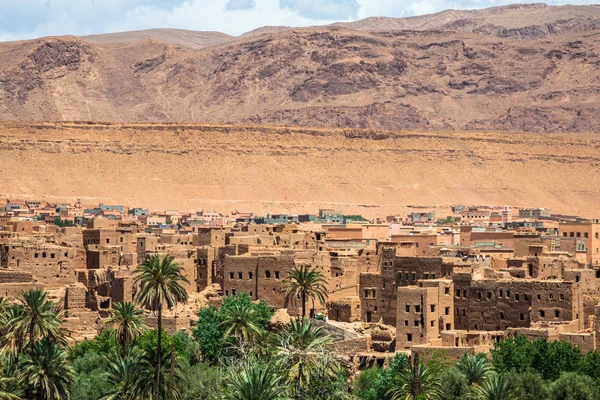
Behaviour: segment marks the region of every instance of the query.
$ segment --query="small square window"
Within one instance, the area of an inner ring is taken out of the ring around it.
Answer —
[[[435,321],[431,320],[433,321],[430,321],[430,325],[433,329]]]
[[[433,303],[431,306],[430,304],[430,309],[432,313],[435,312],[436,308],[436,307]]]
[[[449,295],[450,293],[450,289],[449,287],[445,287],[445,295]]]
[[[519,316],[520,321],[524,321],[525,320],[524,315],[523,313],[520,313]]]
[[[408,326],[409,325],[409,321],[407,320],[403,321],[405,322],[405,326]]]
[[[407,334],[407,340],[408,342],[412,342],[412,334]]]
[[[451,330],[451,324],[447,323],[446,326],[446,330]]]
[[[449,315],[450,313],[450,307],[445,307],[445,315]]]
[[[555,310],[554,312],[555,318],[559,318],[560,316],[560,312],[559,310]]]
[[[233,280],[234,278],[234,273],[232,272],[230,272],[229,275],[230,280]]]
[[[421,310],[420,305],[416,305],[414,306],[415,308],[415,312],[417,313],[421,312]]]
[[[414,326],[417,327],[419,326],[419,321],[417,320],[414,321]]]
[[[405,310],[408,314],[410,311],[410,305],[406,304],[405,306]]]

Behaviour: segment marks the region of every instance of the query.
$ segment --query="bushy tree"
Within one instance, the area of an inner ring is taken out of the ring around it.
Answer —
[[[535,372],[524,372],[518,373],[513,371],[506,374],[506,379],[514,383],[517,388],[517,398],[520,400],[544,400],[548,398],[548,386],[541,376],[541,375]]]
[[[403,353],[398,353],[387,359],[388,367],[383,369],[377,367],[373,367],[360,373],[356,393],[357,397],[362,400],[389,400],[390,396],[387,394],[393,386],[399,385],[399,377],[404,374],[409,366],[408,357]]]
[[[216,364],[223,353],[232,343],[235,336],[241,336],[247,339],[251,336],[254,338],[262,336],[269,325],[273,312],[265,301],[253,302],[248,293],[241,293],[236,295],[225,297],[219,309],[212,307],[200,309],[198,313],[199,319],[192,331],[193,336],[199,345],[199,349],[204,360],[212,365]]]
[[[598,400],[600,396],[598,389],[591,377],[571,372],[567,372],[560,375],[560,377],[549,386],[549,400]]]
[[[99,399],[106,395],[110,391],[111,387],[110,383],[106,379],[105,374],[108,367],[108,362],[105,356],[99,354],[93,351],[88,351],[83,355],[71,361],[76,375],[76,380],[72,392],[72,400],[82,400]]]
[[[441,393],[440,400],[463,400],[469,393],[469,388],[468,381],[464,374],[456,368],[448,368],[441,374],[440,379]]]

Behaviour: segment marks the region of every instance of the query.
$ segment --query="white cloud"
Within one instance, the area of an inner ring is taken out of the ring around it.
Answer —
[[[442,11],[451,8],[480,8],[512,3],[516,0],[0,0],[0,41],[27,39],[51,35],[79,35],[154,28],[178,28],[196,30],[214,30],[237,35],[265,25],[309,26],[343,20],[352,20],[374,16],[404,17]],[[571,4],[591,4],[595,0],[572,0]],[[549,4],[561,4],[566,0],[549,0]]]

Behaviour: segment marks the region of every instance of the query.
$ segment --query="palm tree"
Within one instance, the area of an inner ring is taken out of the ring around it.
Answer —
[[[173,262],[174,257],[169,255],[165,255],[161,258],[157,253],[152,256],[147,257],[145,261],[137,267],[134,273],[136,274],[135,283],[141,285],[140,290],[136,296],[136,302],[146,308],[152,311],[157,311],[158,315],[158,335],[157,354],[162,354],[162,309],[166,305],[168,309],[172,309],[178,302],[186,302],[188,297],[186,290],[181,283],[189,283],[188,279],[182,274],[182,269],[177,263]],[[155,371],[155,382],[154,399],[157,400],[159,395],[161,361],[161,357],[157,357],[157,361]]]
[[[46,400],[61,400],[70,398],[70,389],[75,381],[75,372],[72,366],[68,361],[65,351],[58,345],[47,339],[35,343],[30,347],[21,364],[16,376],[23,384],[27,399]]]
[[[485,380],[482,385],[474,387],[474,399],[479,400],[518,400],[518,387],[505,375],[501,375],[493,374]]]
[[[141,363],[140,354],[135,348],[128,348],[124,353],[114,352],[111,356],[107,358],[109,362],[106,374],[106,381],[112,385],[112,391],[106,395],[102,400],[137,400],[143,398],[145,394],[151,393],[147,386],[142,384],[140,367]]]
[[[409,368],[405,373],[401,374],[398,381],[387,393],[391,400],[412,400],[416,399],[431,400],[439,399],[442,395],[440,382],[438,378],[432,375],[426,367],[422,364],[418,364],[415,368]]]
[[[49,301],[47,297],[47,293],[41,289],[31,289],[21,293],[22,297],[19,311],[8,323],[11,334],[19,338],[23,341],[25,348],[30,348],[36,343],[42,340],[47,339],[59,344],[66,345],[66,339],[67,333],[63,326],[65,314],[57,305]]]
[[[0,339],[1,349],[0,354],[9,358],[10,365],[16,365],[18,361],[18,356],[24,347],[25,343],[25,338],[16,332],[13,326],[14,322],[20,317],[23,312],[22,306],[18,304],[11,304],[4,307],[4,310],[0,314]]]
[[[282,285],[285,290],[287,297],[293,296],[300,297],[302,304],[302,318],[306,317],[306,303],[308,297],[313,300],[318,299],[324,304],[328,296],[328,291],[326,285],[327,282],[321,271],[316,267],[312,267],[309,265],[300,265],[294,267],[289,273],[288,277],[283,281]]]
[[[321,327],[314,327],[308,319],[304,318],[300,320],[292,320],[290,325],[280,336],[280,342],[278,354],[280,369],[285,372],[287,383],[294,386],[294,392],[298,393],[307,389],[315,378],[326,378],[335,379],[339,370],[339,364],[326,346],[332,341],[330,337],[325,335]]]
[[[467,379],[468,385],[471,386],[475,384],[480,385],[493,373],[491,365],[484,354],[477,354],[470,357],[466,352],[455,366]]]
[[[232,304],[232,306],[223,310],[223,319],[220,325],[225,328],[224,338],[234,335],[243,339],[244,341],[249,342],[253,341],[262,332],[257,321],[257,314],[255,309],[251,305],[244,303],[237,302]]]
[[[142,310],[136,308],[134,303],[130,302],[116,302],[111,311],[111,317],[106,320],[106,323],[111,324],[115,324],[115,337],[123,352],[125,349],[134,344],[139,335],[147,330],[147,326],[144,320]]]
[[[226,381],[222,390],[222,400],[280,400],[289,399],[286,388],[281,379],[272,369],[265,365],[245,363],[241,368],[232,369]]]

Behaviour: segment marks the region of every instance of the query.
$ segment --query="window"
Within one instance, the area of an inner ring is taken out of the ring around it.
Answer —
[[[559,293],[559,298],[560,300],[564,300],[565,298],[564,294],[562,292],[560,295]]]
[[[243,279],[243,274],[242,272],[238,272],[238,278],[239,280]]]
[[[481,292],[477,292],[477,299],[480,300],[481,300],[481,299],[482,295],[481,297]]]
[[[529,301],[529,295],[525,294],[524,295],[524,299],[525,301]]]
[[[369,290],[365,289],[364,292],[364,298],[367,299],[369,298]]]
[[[563,237],[567,237],[567,232],[563,232]]]
[[[576,235],[576,237],[581,237],[581,233],[579,232],[577,232]]]
[[[504,320],[504,313],[502,312],[500,312],[500,320]]]
[[[405,280],[409,280],[409,274],[407,271],[405,274]]]
[[[419,321],[417,320],[414,321],[414,326],[417,327],[419,326]]]
[[[250,296],[253,296],[253,292],[251,290],[249,293]]]
[[[413,281],[416,280],[416,274],[414,273],[412,273],[412,279]]]
[[[408,326],[409,325],[409,321],[407,320],[403,321],[405,322],[405,326]]]
[[[597,231],[595,234],[595,239],[599,239],[599,234]]]
[[[275,271],[275,279],[280,279],[280,275],[279,271]]]
[[[584,238],[586,238],[586,240],[589,236],[587,232],[584,233]]]
[[[412,342],[412,334],[407,334],[407,340],[408,342]]]
[[[372,298],[376,298],[376,291],[374,288],[372,291]]]
[[[555,310],[554,313],[555,318],[559,318],[560,316],[560,312],[559,310]]]
[[[53,260],[55,257],[55,253],[51,253],[51,255],[50,255]]]
[[[504,291],[503,293],[503,289],[500,289],[499,292],[499,297],[503,297]]]
[[[537,296],[537,300],[541,300],[541,296],[539,293]]]
[[[548,298],[550,299],[548,300],[553,300],[554,298],[554,296],[551,292],[551,294],[549,294]]]
[[[432,313],[435,312],[436,306],[432,304],[431,306],[430,304],[430,309]]]
[[[124,239],[123,237],[120,237],[120,243],[123,243]]]
[[[34,256],[34,258],[38,258],[39,254],[37,253],[35,253]]]
[[[445,315],[449,315],[450,313],[450,307],[445,307]]]
[[[447,323],[446,326],[446,330],[451,330],[451,324]]]
[[[265,270],[265,276],[267,279],[271,278],[271,272],[267,270],[266,272]]]
[[[465,316],[466,314],[466,309],[463,308],[462,311],[462,316]]]
[[[488,300],[492,298],[492,292],[489,292],[488,290],[487,294],[487,298]]]
[[[465,290],[463,290],[463,297],[466,298],[467,296],[467,291]]]
[[[450,293],[450,289],[449,287],[445,287],[445,295],[449,295]]]
[[[227,290],[225,290],[225,295],[228,296],[229,296],[229,291]]]
[[[411,305],[407,304],[405,306],[405,310],[408,314],[410,311],[410,306]]]
[[[436,322],[432,320],[431,322],[430,320],[430,325],[433,329],[434,326],[434,322]]]
[[[428,279],[429,278],[429,274],[425,273],[423,275],[423,279]]]
[[[232,272],[230,272],[229,275],[230,280],[233,280],[234,278],[234,273]]]
[[[248,272],[248,279],[251,280],[253,279],[253,274],[252,272]]]
[[[546,317],[545,316],[545,311],[543,310],[539,310],[539,316],[542,318]]]
[[[232,289],[232,295],[236,295],[236,289]]]
[[[110,238],[106,238],[106,243],[109,244],[110,244]]]
[[[522,313],[520,313],[519,316],[520,321],[524,321],[524,314]]]
[[[414,306],[415,308],[415,312],[417,313],[421,312],[421,310],[420,305],[416,305]]]
[[[510,290],[507,290],[506,293],[506,298],[510,298]]]
[[[68,252],[65,252],[64,255],[64,257],[68,257]]]
[[[457,307],[456,311],[456,315],[459,316],[460,315],[460,311]]]
[[[570,232],[569,236],[572,237],[574,237],[574,232]]]
[[[460,293],[461,293],[460,289],[456,289],[456,297],[460,297]]]

